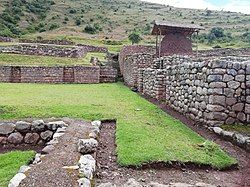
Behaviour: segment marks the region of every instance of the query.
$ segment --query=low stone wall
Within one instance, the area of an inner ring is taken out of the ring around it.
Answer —
[[[75,45],[75,42],[68,40],[39,40],[23,39],[19,39],[19,43],[34,43],[47,44],[62,45]]]
[[[21,45],[5,46],[1,46],[0,49],[0,53],[22,54],[25,55],[37,55],[48,56],[61,57],[78,58],[83,57],[87,54],[86,53],[83,48],[77,47],[65,47],[49,45],[33,44],[19,44]]]
[[[43,120],[36,120],[32,122],[19,121],[15,123],[8,122],[4,122],[0,123],[0,146],[2,146],[10,144],[17,145],[24,144],[39,145],[43,145],[51,140],[53,137],[58,128],[62,128],[66,126],[65,122],[59,121],[45,123]]]
[[[85,57],[88,52],[100,52],[104,53],[108,52],[108,49],[104,47],[99,47],[87,45],[80,45],[72,47],[58,46],[54,45],[34,44],[18,44],[20,45],[6,46],[0,46],[0,53],[22,54],[25,55],[36,55],[49,56],[60,57],[77,58]]]
[[[6,37],[0,36],[0,42],[13,42],[13,39],[9,37]]]
[[[0,66],[0,82],[26,83],[89,83],[112,82],[116,82],[117,72],[114,68],[103,66],[105,67],[95,66],[63,66],[47,67],[43,66],[39,67],[19,66]]]
[[[220,49],[203,50],[199,50],[198,53],[198,57],[211,57],[218,56],[216,57],[227,56],[250,56],[250,48],[230,49],[232,48],[222,48]],[[194,54],[195,56],[195,51]]]
[[[164,99],[171,107],[197,121],[205,123],[212,126],[223,124],[230,124],[237,123],[250,124],[250,63],[249,58],[230,57],[214,59],[200,62],[194,62],[187,58],[173,57],[165,57],[154,61],[153,68],[140,69],[139,74],[139,79],[138,90],[144,94],[159,99]],[[162,97],[165,89],[166,97]],[[160,65],[164,69],[158,69]],[[184,60],[178,62],[178,59]]]

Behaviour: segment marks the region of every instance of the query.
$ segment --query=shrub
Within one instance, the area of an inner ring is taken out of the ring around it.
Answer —
[[[142,39],[139,33],[135,32],[132,33],[128,36],[129,40],[133,43],[131,44],[139,43]]]
[[[84,32],[91,34],[93,34],[97,33],[97,32],[96,28],[90,25],[88,25],[84,28]]]
[[[80,19],[76,19],[75,23],[78,27],[81,23],[81,20]]]
[[[54,23],[50,25],[49,30],[53,30],[59,28],[60,26],[58,24]]]

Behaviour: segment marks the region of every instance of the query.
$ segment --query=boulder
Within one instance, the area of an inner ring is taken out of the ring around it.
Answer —
[[[248,137],[244,136],[241,134],[235,133],[233,136],[233,138],[235,142],[238,146],[244,147],[246,142],[248,139]]]
[[[0,135],[7,135],[11,133],[15,130],[15,125],[12,123],[0,123]]]
[[[46,131],[41,133],[40,135],[43,140],[47,141],[51,139],[53,135],[53,132],[49,130]]]
[[[30,168],[31,170],[31,167],[24,165],[22,166],[21,166],[18,172],[19,173],[24,173],[28,171]]]
[[[9,135],[7,140],[8,140],[9,143],[14,144],[18,144],[22,143],[23,139],[23,136],[18,132],[14,133],[13,133]]]
[[[31,123],[26,122],[22,121],[20,121],[16,122],[16,124],[15,129],[19,132],[26,132],[30,131],[31,127]]]
[[[78,143],[78,151],[83,154],[93,153],[96,152],[98,144],[97,140],[96,140],[92,138],[88,139],[80,139]]]
[[[27,133],[24,138],[24,142],[28,144],[36,144],[38,141],[40,137],[37,133]]]
[[[32,122],[31,126],[31,130],[35,132],[40,132],[45,130],[45,124],[43,120],[36,120]]]
[[[216,134],[220,135],[222,131],[223,130],[219,127],[214,127],[213,130]]]

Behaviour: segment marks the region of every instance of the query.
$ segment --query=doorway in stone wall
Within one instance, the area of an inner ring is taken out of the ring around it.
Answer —
[[[11,68],[11,77],[10,80],[11,78],[10,82],[15,83],[20,83],[21,81],[21,67],[15,67],[17,66]]]

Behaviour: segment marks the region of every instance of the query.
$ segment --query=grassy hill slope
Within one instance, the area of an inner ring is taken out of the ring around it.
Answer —
[[[38,35],[45,37],[71,36],[83,38],[119,40],[123,40],[127,38],[127,34],[135,30],[146,36],[147,41],[152,42],[153,40],[147,37],[150,34],[153,20],[162,20],[174,22],[189,23],[197,24],[205,27],[205,33],[214,27],[222,27],[226,33],[230,32],[233,37],[240,37],[244,33],[249,32],[250,26],[250,15],[239,13],[221,11],[199,10],[193,9],[175,8],[175,7],[149,3],[137,0],[83,0],[13,0],[9,1],[5,0],[0,0],[0,24],[7,23],[3,16],[3,12],[7,12],[12,17],[17,18],[12,27],[4,29],[0,27],[0,35],[7,34],[13,35],[13,31],[7,33],[7,30],[14,30],[14,35],[17,36],[35,37]],[[88,26],[94,30],[91,35],[88,30],[83,30]]]

